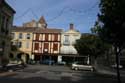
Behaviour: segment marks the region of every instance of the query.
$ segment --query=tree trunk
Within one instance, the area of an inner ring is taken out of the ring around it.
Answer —
[[[120,47],[115,46],[115,50],[116,58],[116,63],[117,67],[116,65],[117,73],[117,77],[118,83],[121,83],[120,75],[119,66],[119,55],[121,51],[119,48]]]
[[[98,70],[98,63],[97,64],[98,60],[97,62],[97,58],[94,57],[94,66],[95,70],[99,71]]]

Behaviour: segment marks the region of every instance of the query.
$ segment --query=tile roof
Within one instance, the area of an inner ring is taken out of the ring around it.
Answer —
[[[47,28],[45,29],[39,28],[33,32],[36,33],[61,33],[62,31],[62,29],[56,29],[52,28],[54,29],[50,28],[49,29]]]
[[[35,31],[36,27],[19,27],[15,26],[12,28],[12,32],[31,32]]]
[[[42,16],[39,20],[38,22],[42,24],[46,24],[46,22],[44,18],[44,16]]]
[[[61,33],[62,31],[62,29],[58,29],[52,28],[54,29],[50,28],[46,28],[46,29],[35,27],[19,27],[15,26],[12,28],[12,32],[28,32],[41,33]]]

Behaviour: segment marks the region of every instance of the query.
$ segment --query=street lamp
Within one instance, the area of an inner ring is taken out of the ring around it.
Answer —
[[[88,66],[90,63],[90,59],[88,54],[87,61]]]

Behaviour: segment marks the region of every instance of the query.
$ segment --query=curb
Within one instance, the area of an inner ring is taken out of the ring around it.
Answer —
[[[14,72],[2,72],[4,73],[0,73],[0,77],[12,76],[13,76],[17,74]]]
[[[104,70],[96,70],[97,73],[108,75],[117,76],[117,71],[115,72],[110,70],[106,70],[102,69]],[[120,76],[123,77],[125,77],[125,73],[120,72]]]
[[[110,75],[117,76],[117,73],[106,70],[98,70],[95,72],[102,74]]]

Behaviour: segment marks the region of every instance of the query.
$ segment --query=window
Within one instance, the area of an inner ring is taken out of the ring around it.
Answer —
[[[65,35],[65,42],[69,42],[69,35]]]
[[[48,49],[49,44],[48,43],[44,43],[44,49]]]
[[[49,44],[48,43],[44,43],[44,52],[48,52]]]
[[[10,19],[9,21],[10,17],[6,14],[5,13],[1,15],[0,26],[1,24],[0,28],[1,26],[1,32],[5,33],[7,36],[9,32],[9,27],[8,29],[9,25],[9,23]]]
[[[55,51],[59,50],[58,49],[58,44],[57,43],[55,44],[54,42],[53,49]]]
[[[36,34],[36,39],[38,42],[40,34]]]
[[[64,38],[64,43],[65,45],[69,45],[70,44],[69,39],[69,35],[65,35]]]
[[[58,34],[54,34],[54,41],[58,41]]]
[[[45,35],[45,41],[48,41],[48,36],[50,35],[46,34]]]
[[[6,20],[6,26],[5,24],[6,29],[8,29],[9,21],[9,19],[8,18],[4,19]]]
[[[34,50],[38,50],[39,48],[39,43],[35,43],[35,47]]]
[[[30,39],[30,33],[27,33],[27,34],[26,38],[29,39]]]
[[[19,39],[22,39],[23,38],[23,34],[21,33],[19,33]]]
[[[29,46],[29,42],[26,42],[26,47],[28,50]]]
[[[9,18],[6,18],[6,26],[5,24],[6,30],[5,32],[8,36],[9,30]]]
[[[1,20],[1,32],[5,32],[5,16],[0,16],[2,17]]]

